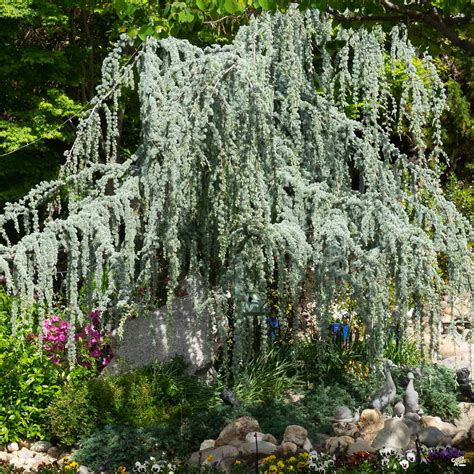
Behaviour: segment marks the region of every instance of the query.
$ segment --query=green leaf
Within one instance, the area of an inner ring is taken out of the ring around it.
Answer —
[[[196,0],[196,4],[198,8],[202,11],[206,11],[209,9],[210,5],[210,4],[209,0]]]

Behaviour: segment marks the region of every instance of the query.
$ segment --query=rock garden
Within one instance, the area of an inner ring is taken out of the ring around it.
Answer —
[[[80,69],[101,72],[90,85],[76,78],[70,85],[81,96],[82,106],[55,89],[58,80],[48,79],[48,99],[37,97],[41,112],[68,119],[51,131],[40,113],[13,114],[11,99],[31,76],[0,81],[10,104],[0,107],[0,138],[10,135],[19,117],[30,117],[32,126],[15,129],[16,141],[41,127],[42,136],[1,155],[2,159],[45,140],[71,141],[56,173],[9,203],[0,202],[0,473],[73,473],[252,474],[323,473],[449,473],[474,471],[473,312],[472,194],[446,175],[450,153],[458,164],[473,146],[460,144],[472,126],[460,74],[466,57],[450,60],[451,48],[474,51],[464,26],[473,24],[465,2],[360,2],[353,12],[341,7],[358,2],[193,1],[179,2],[68,2],[63,14],[61,2],[12,2],[0,7],[7,37],[16,27],[28,30],[5,48],[21,48],[29,40],[41,44],[54,19],[62,19],[46,53],[28,52],[17,64],[48,63],[81,47],[88,58]],[[413,23],[435,30],[443,39],[425,44],[427,34],[412,33]],[[115,32],[100,48],[95,28]],[[66,137],[57,131],[66,124],[74,126]],[[0,185],[5,182],[0,160]],[[363,21],[355,28],[347,20]],[[61,69],[66,75],[75,64]]]

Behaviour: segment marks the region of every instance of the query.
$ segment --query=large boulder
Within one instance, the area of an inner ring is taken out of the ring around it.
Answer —
[[[455,420],[454,424],[458,429],[462,429],[468,431],[470,430],[471,426],[474,422],[474,403],[464,402],[459,403],[460,412],[460,416]]]
[[[379,410],[375,409],[364,409],[360,415],[360,418],[357,424],[360,431],[360,436],[365,440],[370,443],[375,439],[376,435],[379,431],[383,429],[384,425],[384,420],[383,416]]]
[[[445,434],[439,429],[430,425],[429,427],[425,427],[421,429],[418,435],[421,443],[428,447],[435,447],[444,444],[448,444]]]
[[[453,436],[460,430],[456,426],[450,423],[445,422],[439,417],[425,416],[421,416],[421,425],[424,427],[433,427],[437,428],[441,431],[447,436]]]
[[[222,446],[228,444],[229,444],[233,441],[245,441],[247,434],[253,432],[261,432],[261,430],[258,421],[248,416],[244,416],[227,425],[221,432],[215,444],[216,447]]]
[[[241,446],[240,451],[244,454],[256,454],[258,448],[258,454],[265,455],[269,455],[273,453],[277,450],[277,446],[272,443],[265,441],[258,441],[257,443],[253,442],[246,442]]]
[[[285,442],[290,442],[294,443],[299,447],[303,447],[304,444],[307,438],[307,434],[308,434],[306,429],[298,425],[289,425],[285,430],[283,438]]]
[[[189,464],[194,465],[201,465],[205,463],[208,458],[212,459],[214,461],[220,461],[226,458],[236,458],[239,454],[239,450],[232,446],[221,446],[216,448],[211,448],[200,451],[197,451],[192,454],[189,460]]]
[[[180,293],[186,296],[177,297],[173,300],[171,315],[169,315],[166,305],[148,315],[129,320],[124,324],[123,338],[114,338],[112,342],[114,357],[103,373],[113,375],[149,365],[155,362],[166,362],[177,356],[181,356],[188,365],[188,373],[205,375],[211,367],[215,344],[209,339],[210,329],[210,319],[206,313],[197,315],[194,306],[194,299],[191,293],[191,285],[187,281]]]
[[[376,449],[387,448],[391,448],[403,450],[407,448],[410,442],[410,430],[404,422],[399,420],[390,420],[390,423],[387,423],[382,430],[378,432],[372,443],[372,447]]]

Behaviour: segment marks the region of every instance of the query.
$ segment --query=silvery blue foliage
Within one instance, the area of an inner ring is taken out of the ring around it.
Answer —
[[[466,292],[472,281],[472,264],[468,249],[469,225],[443,196],[436,174],[425,166],[426,159],[435,160],[441,152],[440,117],[445,105],[444,89],[428,56],[419,61],[403,30],[396,27],[388,37],[380,30],[337,30],[338,52],[332,53],[336,39],[330,21],[315,11],[303,13],[291,8],[286,14],[264,15],[242,28],[232,44],[202,49],[175,38],[147,41],[132,61],[122,65],[123,39],[104,63],[103,78],[92,110],[79,127],[78,136],[57,181],[39,185],[17,204],[9,204],[0,218],[0,272],[6,273],[9,289],[15,297],[14,324],[28,322],[34,304],[39,305],[41,317],[52,310],[54,284],[59,255],[67,258],[66,296],[70,321],[81,320],[83,308],[111,309],[115,324],[134,307],[133,293],[138,284],[156,290],[159,274],[168,276],[168,305],[183,275],[189,275],[205,287],[197,306],[209,309],[211,329],[223,343],[228,338],[227,314],[233,310],[234,357],[238,363],[255,328],[245,311],[245,294],[251,291],[264,293],[273,281],[297,308],[302,289],[310,275],[316,282],[316,310],[323,325],[340,287],[349,287],[359,313],[363,316],[374,353],[382,349],[387,320],[395,297],[405,327],[408,306],[416,306],[415,317],[427,306],[431,314],[435,349],[440,294]],[[141,108],[141,143],[133,156],[120,163],[117,155],[118,117],[122,88],[135,88],[134,74]],[[413,143],[414,156],[408,158],[395,145],[392,137],[403,129]],[[402,69],[402,95],[397,98],[390,86],[390,75]],[[67,211],[58,216],[59,194],[67,194]],[[350,104],[358,104],[359,120],[351,119],[346,112]],[[23,237],[14,241],[10,228],[16,228]],[[74,357],[73,334],[69,353]]]

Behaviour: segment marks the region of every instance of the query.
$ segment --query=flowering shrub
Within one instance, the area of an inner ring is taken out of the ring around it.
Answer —
[[[88,314],[90,322],[86,324],[81,328],[77,329],[75,333],[75,341],[77,342],[78,354],[77,360],[79,364],[90,368],[93,362],[96,366],[103,367],[109,364],[112,356],[111,350],[106,338],[100,329],[99,320],[100,313],[97,309]],[[53,315],[43,321],[43,347],[48,357],[54,364],[59,365],[67,360],[67,354],[68,336],[70,329],[70,322],[63,320],[59,315]]]

